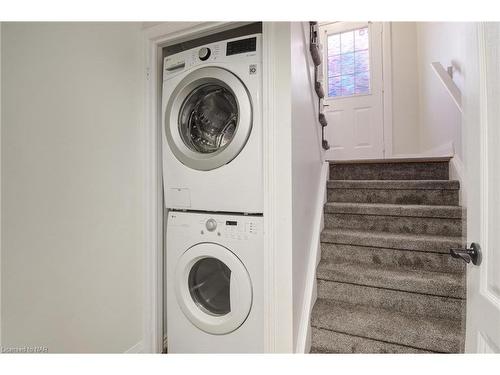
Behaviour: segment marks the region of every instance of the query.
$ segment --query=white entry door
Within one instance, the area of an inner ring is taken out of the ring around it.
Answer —
[[[382,51],[382,24],[367,22],[360,23],[346,22],[335,22],[320,26],[320,34],[323,47],[323,77],[325,92],[324,109],[328,124],[325,130],[326,137],[331,147],[326,153],[326,159],[332,160],[380,159],[384,157],[383,100]]]
[[[472,47],[468,54],[470,66],[466,66],[468,77],[465,94],[464,107],[466,160],[467,196],[467,243],[476,242],[482,247],[482,262],[479,266],[469,265],[467,269],[467,309],[466,332],[466,353],[500,353],[500,172],[500,110],[498,104],[500,100],[500,73],[498,67],[500,63],[500,26],[497,22],[472,26],[477,29],[477,38],[473,38]],[[474,34],[476,30],[472,30],[470,34]],[[479,70],[479,77],[475,74]]]

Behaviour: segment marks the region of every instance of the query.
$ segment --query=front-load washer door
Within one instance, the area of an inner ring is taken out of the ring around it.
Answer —
[[[184,314],[196,327],[208,333],[220,335],[229,333],[235,330],[243,324],[248,316],[252,305],[252,286],[250,277],[245,267],[238,257],[228,249],[215,243],[200,243],[188,249],[180,258],[176,266],[174,281],[174,287],[177,301]]]
[[[189,73],[177,86],[170,97],[166,107],[164,128],[167,141],[172,152],[179,161],[190,168],[198,170],[210,170],[218,168],[232,161],[244,147],[250,134],[252,126],[252,108],[250,96],[245,86],[237,76],[225,69],[214,67],[204,67]]]

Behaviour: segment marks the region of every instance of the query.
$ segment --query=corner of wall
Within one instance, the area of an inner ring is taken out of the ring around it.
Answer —
[[[322,166],[318,192],[314,209],[314,226],[315,230],[310,245],[307,272],[304,288],[304,296],[295,351],[297,353],[309,353],[311,344],[311,326],[310,322],[312,309],[317,298],[316,269],[321,257],[321,235],[324,225],[324,205],[326,201],[327,193],[326,187],[329,176],[329,163],[325,161]]]

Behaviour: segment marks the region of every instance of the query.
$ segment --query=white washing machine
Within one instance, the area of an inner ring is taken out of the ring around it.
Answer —
[[[173,353],[260,353],[264,351],[263,276],[263,216],[239,215],[221,215],[215,214],[171,211],[168,215],[166,269],[168,352]]]
[[[163,111],[163,170],[165,202],[167,208],[191,210],[255,213],[263,213],[262,112],[262,72],[261,33],[234,39],[213,43],[168,56],[164,59],[162,107]]]

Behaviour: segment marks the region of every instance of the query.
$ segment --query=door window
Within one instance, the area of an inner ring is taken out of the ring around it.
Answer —
[[[184,144],[193,151],[205,154],[210,154],[225,148],[231,141],[235,134],[238,121],[238,108],[237,101],[233,93],[229,90],[219,85],[211,83],[199,86],[189,94],[182,105],[179,118],[179,131]]]
[[[222,262],[215,258],[208,257],[197,261],[190,270],[188,279],[190,294],[194,301],[202,310],[211,315],[218,316],[227,315],[230,311],[230,282],[231,270]]]
[[[368,27],[364,27],[353,30],[327,35],[327,42],[328,55],[327,62],[328,88],[328,96],[334,98],[347,97],[357,95],[365,95],[370,93],[370,74],[369,31]]]

